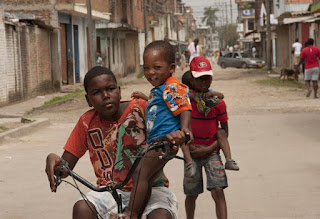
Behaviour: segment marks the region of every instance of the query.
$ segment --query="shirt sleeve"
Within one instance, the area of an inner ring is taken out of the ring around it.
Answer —
[[[163,98],[166,104],[175,117],[176,116],[183,112],[183,111],[192,110],[191,103],[190,105],[189,94],[188,96],[189,91],[188,86],[185,85],[179,82],[178,82],[167,84],[163,92]]]
[[[87,134],[88,132],[83,119],[81,117],[71,133],[68,139],[66,145],[65,143],[64,149],[66,150],[77,157],[80,158],[85,154],[88,148],[87,143]]]
[[[218,121],[223,122],[224,122],[228,121],[228,117],[227,113],[226,106],[225,102],[221,99],[218,100],[220,100],[220,104],[216,106],[215,107],[217,111],[217,117]]]

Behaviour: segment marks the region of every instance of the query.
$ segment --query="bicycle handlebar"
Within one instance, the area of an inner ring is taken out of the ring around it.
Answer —
[[[168,142],[165,136],[157,138],[156,138],[152,140],[148,147],[141,152],[134,162],[128,173],[126,177],[122,182],[115,184],[109,184],[104,186],[98,187],[92,184],[71,170],[67,161],[66,161],[62,158],[60,158],[61,164],[61,166],[56,167],[54,172],[56,179],[56,187],[58,187],[62,181],[61,178],[62,174],[65,173],[71,176],[78,181],[87,187],[94,191],[101,192],[109,191],[109,192],[117,190],[115,189],[120,189],[122,188],[128,183],[140,161],[145,154],[149,151],[153,150],[162,149],[164,153],[163,154],[160,158],[169,160],[178,156],[174,155],[170,155],[170,147],[172,146],[170,142]],[[190,136],[186,134],[186,143],[190,141]]]

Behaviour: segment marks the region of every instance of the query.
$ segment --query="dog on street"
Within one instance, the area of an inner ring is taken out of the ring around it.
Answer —
[[[299,70],[295,69],[283,68],[282,70],[281,68],[280,75],[279,79],[283,78],[283,81],[285,78],[289,79],[290,77],[297,81],[298,81]]]

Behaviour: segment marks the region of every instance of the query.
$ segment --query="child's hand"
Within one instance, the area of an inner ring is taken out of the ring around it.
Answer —
[[[190,138],[190,140],[185,144],[192,144],[194,139],[192,132],[187,128],[185,128],[181,130],[185,133],[184,134],[189,136]]]
[[[186,140],[186,136],[185,132],[181,130],[176,130],[178,131],[175,131],[171,133],[166,135],[166,136],[168,140],[169,141],[174,145],[179,147],[184,145]],[[192,133],[190,132],[188,132],[191,133],[191,135],[189,134],[190,138],[190,141],[189,139],[188,143],[193,141],[193,137]]]
[[[224,99],[224,95],[222,93],[218,92],[212,92],[208,91],[208,92],[202,94],[203,99],[204,98],[208,98],[216,96],[220,99]]]
[[[146,95],[139,91],[135,91],[131,94],[131,98],[138,98],[146,100],[148,100],[148,97]]]
[[[55,192],[56,190],[55,182],[56,183],[54,176],[54,171],[57,166],[61,165],[60,158],[58,155],[52,153],[48,155],[46,161],[46,166],[45,171],[47,175],[49,181],[50,187],[52,192]]]

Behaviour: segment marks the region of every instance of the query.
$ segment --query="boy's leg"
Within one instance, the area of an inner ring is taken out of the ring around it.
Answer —
[[[196,169],[196,165],[193,161],[190,152],[189,145],[186,144],[182,146],[181,147],[185,160],[184,171],[185,176],[189,177],[193,177],[195,174]]]
[[[238,167],[236,162],[232,159],[231,154],[230,146],[228,140],[228,139],[224,130],[220,128],[217,131],[216,136],[217,142],[218,140],[219,145],[223,152],[225,156],[226,160],[225,168],[229,170],[239,170],[239,167]]]
[[[231,156],[231,152],[230,147],[226,134],[224,130],[220,128],[219,127],[216,134],[216,138],[219,144],[219,145],[223,152],[225,156],[226,160],[228,160],[232,159]]]
[[[187,219],[193,219],[194,217],[194,213],[196,204],[195,203],[199,193],[200,194],[203,193],[203,184],[202,167],[203,159],[201,158],[195,158],[194,161],[196,165],[196,172],[193,178],[185,177],[184,176],[183,185],[184,193],[186,194],[185,205],[185,207]]]
[[[165,187],[154,187],[153,186],[151,195],[149,200],[146,206],[142,216],[142,219],[146,218],[151,219],[177,219],[178,209],[178,203],[177,199],[175,195],[169,188]]]
[[[88,207],[87,203],[83,200],[80,200],[76,202],[73,208],[73,219],[95,219],[97,218],[97,214],[96,207],[90,202],[88,203],[90,207]],[[93,210],[90,210],[90,208],[91,208]]]
[[[215,202],[216,212],[217,218],[220,219],[227,219],[227,207],[225,198],[223,189],[220,187],[216,187],[212,189],[211,190],[211,195]]]
[[[116,202],[113,197],[111,193],[107,192],[99,192],[91,191],[86,194],[87,199],[89,200],[89,204],[94,213],[93,213],[83,199],[82,199],[77,202],[76,203],[73,208],[73,217],[74,219],[91,218],[97,218],[97,211],[101,217],[104,218],[109,218],[111,213],[116,214],[117,214],[118,208]],[[130,192],[126,192],[119,190],[116,191],[122,195],[123,207],[127,206],[130,196]]]
[[[208,158],[206,163],[205,165],[205,169],[207,177],[207,190],[211,192],[212,198],[213,198],[215,202],[217,218],[219,219],[223,218],[223,219],[227,218],[227,208],[224,194],[223,189],[227,187],[228,186],[226,173],[222,163],[221,158],[219,154],[215,154]]]
[[[186,195],[185,203],[186,217],[188,219],[194,219],[194,215],[196,204],[196,200],[198,196],[199,195]]]

